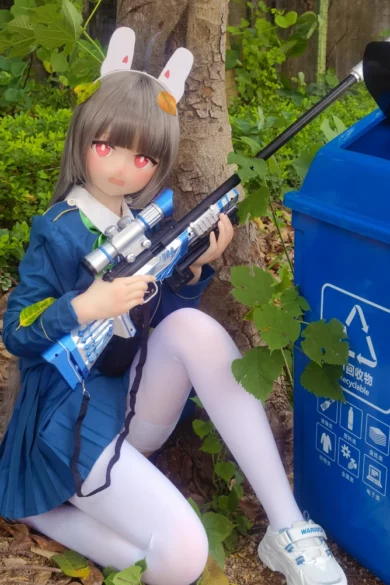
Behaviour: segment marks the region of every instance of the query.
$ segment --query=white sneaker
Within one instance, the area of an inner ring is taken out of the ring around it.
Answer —
[[[261,561],[271,570],[281,572],[285,577],[288,585],[347,585],[347,580],[344,572],[335,559],[325,543],[326,535],[323,529],[311,521],[298,521],[292,524],[292,528],[274,532],[269,525],[265,535],[258,548],[258,553]]]

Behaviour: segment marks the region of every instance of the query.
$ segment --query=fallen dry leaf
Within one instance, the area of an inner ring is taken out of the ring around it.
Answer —
[[[33,585],[47,585],[52,574],[51,571],[47,571],[43,570],[41,571],[35,575],[33,583],[35,584]]]
[[[4,557],[2,560],[3,565],[8,568],[15,568],[20,567],[28,563],[27,562],[26,560],[22,558],[14,556],[10,556],[8,557]]]
[[[67,551],[66,547],[59,543],[55,541],[51,541],[39,535],[35,534],[31,534],[31,538],[38,544],[40,549],[57,553],[63,553],[66,549]]]
[[[56,554],[58,554],[54,551],[50,551],[44,550],[40,548],[32,546],[30,551],[36,554],[47,558],[50,559]]]
[[[26,537],[30,537],[30,533],[27,527],[23,524],[9,524],[9,527],[12,534],[15,538],[19,538],[21,539]]]
[[[30,550],[31,546],[33,542],[30,537],[23,537],[20,539],[18,538],[12,541],[9,547],[9,551],[16,553],[19,553],[25,551]]]

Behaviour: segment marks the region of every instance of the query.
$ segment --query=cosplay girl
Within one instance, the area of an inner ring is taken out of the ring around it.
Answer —
[[[132,30],[121,27],[112,37],[97,91],[75,111],[67,137],[58,182],[51,206],[43,216],[34,218],[29,247],[20,266],[20,283],[10,296],[4,320],[3,337],[7,350],[20,358],[21,388],[0,452],[0,515],[20,521],[99,563],[121,570],[145,558],[148,566],[143,579],[148,585],[190,585],[202,574],[209,553],[206,533],[195,512],[175,487],[146,457],[164,444],[177,424],[192,387],[257,495],[271,523],[259,547],[259,558],[271,569],[283,572],[289,585],[347,585],[346,577],[327,547],[322,528],[303,518],[291,491],[262,404],[240,386],[231,374],[231,363],[241,355],[226,331],[213,319],[197,309],[202,294],[214,273],[208,263],[222,255],[233,235],[232,225],[226,216],[220,216],[218,239],[212,233],[209,248],[192,266],[193,280],[176,295],[163,283],[158,285],[158,294],[152,301],[147,357],[137,397],[136,412],[106,489],[101,489],[125,419],[128,390],[133,381],[138,360],[139,339],[114,336],[88,377],[89,407],[81,428],[78,469],[83,482],[82,493],[77,489],[71,461],[75,447],[75,427],[82,400],[82,389],[71,390],[56,369],[42,358],[42,353],[63,335],[92,320],[116,317],[141,307],[151,276],[122,277],[111,283],[93,277],[82,264],[83,257],[91,251],[108,226],[146,206],[165,185],[176,159],[179,141],[179,127],[174,104],[180,100],[193,59],[184,48],[176,51],[158,79],[131,69],[135,38]],[[21,310],[49,298],[46,307],[28,327],[20,324]],[[82,497],[96,490],[95,496]]]

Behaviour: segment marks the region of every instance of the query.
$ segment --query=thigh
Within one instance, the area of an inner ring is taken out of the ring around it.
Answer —
[[[170,533],[170,538],[178,542],[192,531],[196,534],[203,531],[200,521],[190,505],[173,484],[146,458],[142,455],[129,443],[125,441],[122,446],[120,458],[111,471],[111,487],[91,497],[81,498],[75,495],[70,500],[72,504],[92,517],[100,521],[143,550],[147,550],[153,540],[158,539],[165,540]],[[115,439],[105,450],[93,467],[83,486],[83,492],[87,493],[104,483],[107,466],[114,452]]]
[[[133,564],[144,557],[144,552],[103,524],[73,506],[63,505],[48,512],[35,516],[23,519],[22,522],[28,526],[71,549],[75,550],[103,567],[111,566],[118,570],[122,570]]]

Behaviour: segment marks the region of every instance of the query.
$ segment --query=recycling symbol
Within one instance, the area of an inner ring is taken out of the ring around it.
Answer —
[[[366,334],[367,351],[364,356],[360,352],[357,356],[354,351],[350,350],[348,355],[352,358],[356,358],[358,362],[372,368],[376,367],[378,362],[374,347],[370,335],[368,335],[369,327],[366,320],[362,309],[359,305],[355,305],[352,309],[346,320],[346,326],[349,327],[355,318],[359,318],[360,320],[362,331]]]

